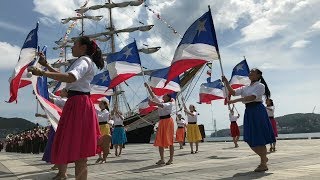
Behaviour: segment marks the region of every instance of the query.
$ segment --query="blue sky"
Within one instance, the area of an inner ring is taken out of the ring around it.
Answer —
[[[269,86],[276,106],[276,116],[294,113],[310,113],[315,105],[315,112],[320,114],[319,92],[320,86],[319,73],[320,65],[319,61],[320,33],[320,0],[258,0],[235,1],[231,0],[204,0],[200,1],[188,0],[147,0],[148,4],[154,11],[159,12],[161,17],[176,30],[181,34],[199,17],[207,10],[207,5],[211,6],[215,26],[222,59],[223,68],[226,76],[230,78],[232,68],[246,56],[250,68],[257,67],[263,71],[263,75]],[[40,21],[39,34],[39,45],[48,45],[48,58],[52,61],[58,59],[59,51],[53,51],[54,41],[61,38],[66,31],[69,24],[64,25],[60,23],[60,19],[73,16],[75,11],[84,1],[57,0],[55,1],[43,0],[23,1],[13,0],[4,0],[0,8],[0,52],[2,56],[0,63],[0,89],[0,117],[22,117],[32,121],[44,123],[47,121],[33,117],[36,110],[36,102],[29,87],[19,91],[18,104],[8,104],[3,102],[9,98],[9,85],[8,80],[18,59],[20,49],[29,31],[35,27],[37,21]],[[162,46],[161,50],[151,56],[141,55],[142,62],[146,68],[153,69],[170,65],[170,61],[180,40],[179,36],[168,29],[166,24],[160,21],[144,7],[140,6],[123,9],[114,9],[115,27],[120,28],[138,26],[140,21],[145,24],[155,24],[154,28],[149,32],[145,33],[137,32],[130,34],[119,34],[116,39],[118,50],[135,38],[140,49],[145,44],[152,46]],[[213,116],[209,105],[197,105],[200,83],[205,81],[206,75],[202,74],[188,102],[195,104],[200,113],[199,122],[205,125],[205,129],[212,129],[212,118],[216,119],[218,129],[227,128],[229,124],[227,110],[222,101],[214,101],[212,107]],[[145,98],[144,90],[142,86],[142,78],[136,78],[127,82],[131,84],[130,88],[124,87],[127,93],[127,98],[132,105]],[[86,21],[85,30],[87,34],[103,31],[107,16],[99,23]],[[219,63],[214,61],[213,72],[213,80],[218,79],[221,75]],[[105,0],[89,0],[89,5],[104,4]],[[79,22],[69,36],[76,36],[80,31]],[[87,14],[92,15],[108,15],[104,9]],[[236,104],[237,108],[242,116],[244,108],[242,104]],[[100,47],[107,52],[111,46],[100,43]],[[122,2],[122,0],[115,0],[112,2]],[[19,3],[19,10],[16,8]],[[242,125],[242,120],[238,123]]]

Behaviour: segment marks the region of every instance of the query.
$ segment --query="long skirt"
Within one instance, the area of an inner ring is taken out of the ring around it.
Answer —
[[[51,163],[51,151],[53,140],[54,140],[55,132],[52,126],[51,125],[49,132],[48,140],[46,145],[45,150],[43,155],[42,160],[49,163],[50,161]]]
[[[110,132],[110,128],[109,124],[101,124],[103,125],[99,125],[100,131],[102,136],[103,135],[110,135],[111,133]]]
[[[176,141],[179,142],[184,142],[185,130],[184,126],[183,128],[178,128],[176,132]]]
[[[202,140],[202,137],[200,132],[199,127],[197,124],[188,124],[187,127],[187,139],[189,143],[193,143],[198,142]]]
[[[270,120],[273,130],[275,138],[276,137],[278,137],[277,123],[275,119],[271,117],[270,116]]]
[[[158,126],[154,143],[154,146],[162,147],[166,148],[173,145],[174,141],[174,123],[172,118],[170,117],[171,118],[161,119],[159,122]]]
[[[120,145],[121,144],[125,144],[127,141],[126,133],[124,127],[115,127],[113,131],[112,138],[112,144],[116,145],[116,144]]]
[[[263,145],[269,144],[275,142],[275,137],[273,131],[265,106],[261,103],[253,103],[255,104],[250,103],[250,104],[246,106],[244,117],[244,121],[243,125],[244,131],[243,137],[245,142],[247,142],[250,147],[265,146]]]
[[[82,159],[93,156],[95,156],[97,148],[97,142],[100,136],[100,132],[98,122],[96,111],[93,104],[88,95],[78,95],[69,97],[65,105],[57,128],[52,147],[51,151],[51,163],[56,164],[64,164],[73,162],[77,160]]]
[[[240,133],[239,128],[236,122],[232,122],[230,125],[231,137],[241,136],[240,135]]]

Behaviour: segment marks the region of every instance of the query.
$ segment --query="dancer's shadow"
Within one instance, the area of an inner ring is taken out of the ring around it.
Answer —
[[[232,159],[237,157],[221,157],[215,156],[211,156],[206,158],[213,159]]]
[[[273,174],[273,173],[264,172],[260,172],[248,171],[250,172],[238,173],[234,174],[232,177],[224,178],[219,179],[222,180],[235,180],[233,179],[240,180],[249,180],[260,179]]]
[[[155,169],[165,166],[163,165],[159,165],[153,164],[155,165],[152,165],[136,169],[128,170],[134,173],[139,173],[153,169]]]
[[[184,154],[179,154],[173,156],[183,156],[190,155],[190,153],[182,153]]]
[[[234,149],[238,149],[239,148],[232,147],[228,147],[226,148],[221,148],[224,150]]]

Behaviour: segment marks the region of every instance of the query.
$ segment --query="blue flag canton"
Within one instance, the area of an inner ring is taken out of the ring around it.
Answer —
[[[198,19],[188,28],[183,37],[179,45],[184,44],[192,44],[201,43],[210,45],[214,46],[218,49],[217,39],[211,14],[211,11],[209,11],[204,14]]]
[[[94,76],[93,81],[92,79],[91,84],[95,84],[96,85],[108,87],[111,81],[109,74],[109,72],[108,71],[104,71],[104,72],[98,74]]]
[[[170,67],[165,68],[161,69],[155,71],[150,74],[150,77],[156,77],[160,78],[167,79],[168,74]],[[172,80],[173,81],[179,84],[180,84],[180,79],[178,75],[177,77]]]
[[[243,60],[234,67],[232,72],[232,76],[236,75],[243,76],[248,76],[250,72],[250,70],[246,61],[247,60]]]
[[[217,80],[212,82],[206,83],[201,84],[206,87],[219,89],[223,89],[224,87],[224,86],[221,80],[219,79]]]
[[[135,42],[131,43],[123,48],[121,51],[114,53],[108,55],[107,58],[107,62],[110,63],[117,61],[123,61],[131,63],[141,64],[138,50],[136,45],[136,41],[133,41]]]
[[[40,95],[46,99],[49,100],[49,96],[47,82],[47,78],[45,77],[38,77],[37,80],[37,88],[39,95]]]
[[[31,30],[26,39],[22,47],[22,49],[25,48],[37,48],[38,44],[38,23],[36,27],[36,28],[32,30]]]

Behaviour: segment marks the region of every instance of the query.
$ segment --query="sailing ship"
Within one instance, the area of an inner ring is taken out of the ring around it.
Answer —
[[[108,3],[88,7],[85,5],[76,10],[78,16],[62,19],[62,23],[66,24],[67,22],[81,20],[81,31],[80,36],[86,35],[93,40],[99,41],[105,43],[110,43],[111,47],[111,52],[104,52],[104,56],[108,56],[109,53],[116,53],[115,37],[120,33],[129,33],[137,31],[145,32],[152,29],[154,25],[147,25],[122,29],[117,29],[114,25],[112,15],[112,10],[115,8],[126,8],[129,6],[139,6],[143,5],[144,1],[140,0],[117,3],[114,3],[108,0]],[[122,107],[125,116],[124,125],[126,126],[128,143],[149,143],[151,135],[154,133],[154,126],[159,120],[157,109],[145,115],[141,115],[137,110],[137,106],[132,109],[126,99],[126,93],[121,84],[116,87],[111,99],[113,106]],[[109,13],[109,25],[106,29],[106,31],[93,34],[85,34],[84,27],[84,19],[98,21],[102,20],[102,16],[92,16],[86,15],[86,13],[104,8],[108,9]],[[178,96],[187,89],[188,86],[204,66],[200,65],[187,71],[179,76],[181,91],[176,95]],[[52,64],[53,67],[58,68],[65,67],[65,69],[71,64],[74,59],[68,60],[67,61],[66,54],[67,47],[71,47],[70,43],[71,43],[78,37],[74,37],[69,39],[61,39],[55,43],[59,46],[54,48],[55,50],[63,48],[65,61],[61,61]],[[148,54],[157,52],[162,47],[149,47],[139,49],[140,53]],[[143,73],[138,74],[141,76],[149,75],[156,70],[143,70]],[[49,83],[52,88],[57,83],[53,81]],[[122,100],[123,106],[114,103],[119,103],[120,97]]]

